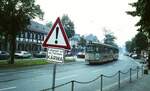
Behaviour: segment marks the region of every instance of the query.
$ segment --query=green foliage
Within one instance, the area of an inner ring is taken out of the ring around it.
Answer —
[[[132,52],[132,47],[131,49],[132,42],[130,41],[126,41],[125,45],[126,49],[126,51],[131,52]]]
[[[113,34],[112,32],[108,32],[105,34],[104,43],[107,44],[111,45],[117,47],[118,47],[116,43],[114,42],[116,38]]]
[[[11,49],[10,52],[11,58],[9,62],[12,64],[14,63],[14,54],[16,47],[16,36],[18,32],[22,31],[27,30],[27,27],[30,23],[30,19],[35,18],[37,15],[40,18],[42,18],[44,13],[41,10],[39,5],[35,5],[35,0],[0,0],[0,32],[2,32],[8,36],[9,36],[10,40],[10,45],[11,43],[10,48]]]
[[[136,47],[135,43],[135,39],[134,38],[130,41],[128,41],[125,43],[126,49],[128,52],[134,52]]]
[[[47,23],[46,26],[50,28],[51,30],[53,23],[51,21]]]
[[[146,35],[145,35],[141,32],[139,32],[135,37],[135,42],[136,46],[139,51],[144,50],[146,50],[148,47],[148,40]]]
[[[63,15],[61,21],[65,30],[68,37],[68,38],[72,38],[70,37],[74,36],[75,32],[74,27],[74,23],[69,19],[68,15]]]
[[[21,59],[16,59],[18,60],[14,63],[16,64],[11,65],[13,64],[7,64],[7,61],[5,60],[0,61],[0,66],[1,70],[3,68],[12,68],[25,67],[39,65],[44,65],[49,63],[47,61],[43,59],[44,60],[33,60],[27,59],[29,60]]]
[[[136,0],[138,1],[130,4],[128,4],[135,8],[135,10],[133,11],[127,11],[127,15],[128,14],[135,17],[136,16],[140,17],[140,19],[136,24],[137,27],[138,25],[138,30],[137,31],[145,32],[147,35],[149,39],[150,37],[150,0]],[[149,56],[148,61],[149,59],[148,63],[149,61],[149,69],[150,67],[150,53],[149,51]]]
[[[146,35],[145,35],[141,32],[140,32],[137,34],[136,35],[131,41],[127,41],[126,44],[126,48],[128,52],[132,52],[136,51],[138,54],[139,52],[140,54],[141,50],[146,50],[148,47],[148,40]]]
[[[140,19],[137,23],[136,26],[139,26],[138,31],[140,31],[148,33],[149,38],[150,36],[150,0],[137,0],[139,1],[129,4],[130,5],[136,9],[133,11],[127,11],[127,15],[128,14],[135,17],[136,16],[140,17]]]
[[[17,33],[19,31],[25,30],[30,23],[30,19],[35,18],[35,16],[39,16],[41,18],[43,17],[43,13],[40,9],[40,6],[39,5],[35,5],[34,2],[36,1],[32,0],[1,0],[0,3],[0,23],[1,29],[0,31],[6,32],[10,34],[15,33]]]
[[[81,39],[80,40],[78,44],[79,45],[83,47],[86,46],[86,38],[85,40],[83,36],[79,38]]]

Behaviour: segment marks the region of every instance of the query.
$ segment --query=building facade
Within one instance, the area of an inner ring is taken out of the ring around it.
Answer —
[[[32,53],[35,52],[43,51],[44,49],[42,46],[42,44],[45,38],[46,37],[49,30],[49,28],[44,25],[38,23],[34,21],[31,21],[31,25],[28,26],[28,30],[24,31],[22,31],[17,35],[16,42],[16,51],[28,51]],[[6,42],[3,40],[1,40],[0,45],[0,50],[3,50],[4,45],[5,46],[3,42]],[[2,39],[4,39],[3,37]]]

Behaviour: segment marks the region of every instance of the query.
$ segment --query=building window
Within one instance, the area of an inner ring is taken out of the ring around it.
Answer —
[[[20,34],[22,35],[19,37],[23,38],[24,35],[22,31]]]
[[[40,34],[38,34],[38,40],[40,40]]]
[[[36,33],[34,33],[34,39],[36,39]]]
[[[28,34],[29,33],[25,32],[25,38],[28,38]]]
[[[32,39],[32,33],[30,31],[30,39]]]

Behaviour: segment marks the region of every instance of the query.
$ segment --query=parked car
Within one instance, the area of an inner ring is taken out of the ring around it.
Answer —
[[[141,56],[137,54],[133,54],[131,57],[135,59],[140,59]]]
[[[8,52],[4,51],[0,51],[0,60],[8,59],[10,56]]]
[[[19,51],[15,53],[15,58],[30,58],[32,56],[31,53],[30,53],[26,51]]]
[[[80,58],[85,58],[85,53],[83,52],[79,52],[78,54],[77,52],[77,57]]]
[[[46,56],[46,52],[42,51],[39,51],[41,52],[35,53],[33,55],[34,57],[41,58],[45,58]]]
[[[69,52],[65,53],[65,56],[73,56],[73,54],[70,50]]]

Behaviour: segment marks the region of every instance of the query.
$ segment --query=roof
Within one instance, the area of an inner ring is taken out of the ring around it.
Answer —
[[[86,45],[92,45],[92,44],[105,46],[113,48],[118,49],[118,48],[108,44],[99,43],[95,43],[91,42],[93,43],[89,43]]]
[[[49,30],[49,28],[47,26],[34,21],[31,21],[31,25],[28,26],[28,29],[31,31],[38,32],[46,34],[48,34]]]

